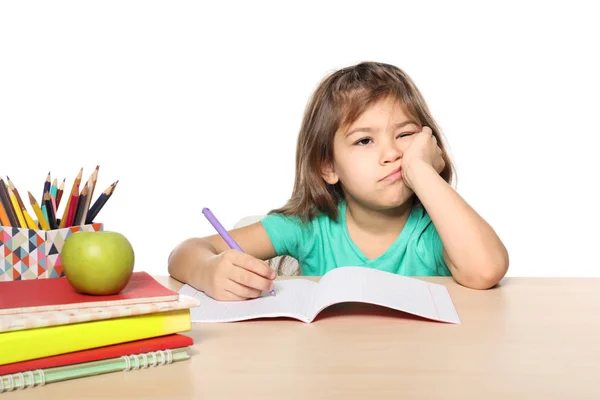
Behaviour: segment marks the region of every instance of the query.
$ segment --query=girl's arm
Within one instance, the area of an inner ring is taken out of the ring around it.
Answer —
[[[414,163],[405,173],[410,173],[411,187],[425,208],[438,232],[443,244],[443,256],[453,276],[457,282],[465,286],[477,289],[486,289],[494,286],[503,278],[507,271],[509,262],[507,250],[491,226],[468,205],[462,198],[436,171],[431,164],[424,162]]]
[[[229,232],[234,239],[244,251],[243,253],[229,248],[226,242],[217,234],[202,238],[191,238],[183,241],[174,248],[168,257],[168,272],[172,277],[197,289],[218,300],[241,300],[258,297],[262,291],[270,291],[272,287],[272,281],[277,275],[266,262],[262,261],[276,256],[273,246],[262,224],[258,222],[251,225],[236,229]]]

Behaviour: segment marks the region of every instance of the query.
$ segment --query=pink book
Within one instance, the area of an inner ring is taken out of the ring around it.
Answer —
[[[20,280],[0,282],[0,315],[53,310],[64,310],[89,307],[138,304],[165,301],[178,301],[178,293],[162,285],[146,272],[134,272],[128,284],[120,294],[104,296],[80,294],[73,289],[66,277],[41,279]]]
[[[176,301],[162,301],[150,303],[143,303],[128,305],[114,305],[61,310],[51,310],[0,315],[0,333],[5,332],[53,326],[62,325],[116,318],[125,317],[184,309],[189,309],[200,305],[200,301],[190,296],[180,295]]]

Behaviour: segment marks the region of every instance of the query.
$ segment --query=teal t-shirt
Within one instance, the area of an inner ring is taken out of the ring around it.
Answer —
[[[266,216],[261,221],[278,255],[289,255],[298,260],[303,276],[321,276],[332,269],[343,266],[359,266],[373,268],[407,276],[450,276],[451,274],[442,256],[442,242],[429,216],[421,205],[413,208],[403,229],[393,244],[381,255],[374,259],[367,258],[353,242],[348,233],[346,222],[346,204],[344,200],[338,205],[339,213],[338,221],[334,221],[325,214],[319,215],[309,222],[303,223],[299,217],[292,217],[274,213]]]

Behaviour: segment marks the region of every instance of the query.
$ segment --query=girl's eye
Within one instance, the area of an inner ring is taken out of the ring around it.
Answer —
[[[364,138],[362,139],[361,139],[356,142],[355,141],[355,145],[364,146],[370,143],[368,142],[372,140],[369,138]]]
[[[407,133],[403,133],[398,136],[398,138],[401,138],[410,136],[416,133],[417,132],[405,132]]]

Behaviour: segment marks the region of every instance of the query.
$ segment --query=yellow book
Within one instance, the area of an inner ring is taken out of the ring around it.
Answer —
[[[191,330],[191,317],[189,309],[176,310],[157,313],[62,325],[0,333],[0,365],[23,361],[126,342],[187,331]]]

